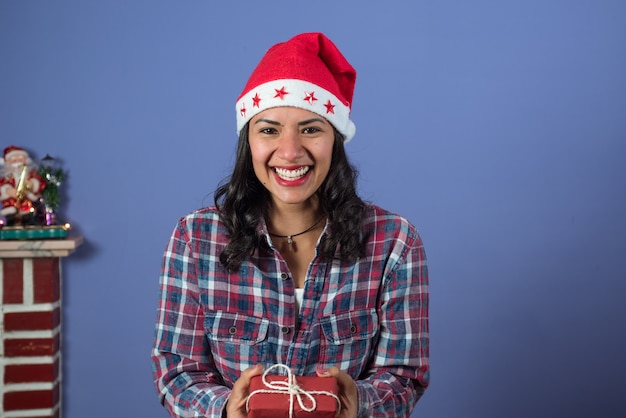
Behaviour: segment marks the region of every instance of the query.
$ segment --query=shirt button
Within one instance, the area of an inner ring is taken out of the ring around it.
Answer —
[[[284,273],[280,273],[282,274],[280,276],[282,280],[287,280],[289,278],[288,274]]]
[[[229,333],[232,335],[236,333],[237,331],[236,327],[235,326],[231,326],[229,329]]]
[[[282,333],[284,334],[288,334],[290,332],[290,328],[286,326],[283,326],[281,329]]]
[[[356,333],[357,329],[356,326],[352,325],[351,324],[350,331],[352,334]]]

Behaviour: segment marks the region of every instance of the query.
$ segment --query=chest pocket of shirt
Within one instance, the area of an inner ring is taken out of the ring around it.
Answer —
[[[258,363],[264,363],[267,355],[267,336],[269,325],[269,320],[263,318],[221,311],[205,313],[204,327],[213,358],[219,370],[228,382],[229,377],[234,382],[242,370]],[[236,369],[230,368],[233,364],[237,365]]]
[[[321,317],[320,323],[324,336],[322,343],[322,363],[328,366],[335,365],[356,379],[368,362],[370,357],[370,351],[375,343],[378,327],[378,317],[375,309],[367,309]]]

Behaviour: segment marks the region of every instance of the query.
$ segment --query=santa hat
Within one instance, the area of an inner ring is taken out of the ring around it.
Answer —
[[[266,109],[281,106],[290,106],[309,110],[326,118],[345,138],[346,143],[355,135],[355,125],[350,119],[350,114],[356,76],[354,69],[334,44],[323,33],[303,33],[270,48],[254,70],[236,103],[237,115],[237,133],[241,130],[252,117]]]
[[[18,153],[23,153],[26,155],[27,159],[27,163],[30,163],[31,161],[26,150],[22,148],[12,145],[10,145],[4,149],[3,155],[0,159],[0,166],[2,166],[6,163],[6,159],[10,154],[20,152]]]
[[[10,145],[4,149],[4,153],[3,154],[4,158],[5,158],[10,154],[14,152],[21,152],[27,154],[27,152],[22,148],[12,145]]]

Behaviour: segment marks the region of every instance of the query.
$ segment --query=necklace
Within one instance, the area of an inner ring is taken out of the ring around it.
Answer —
[[[287,240],[287,244],[292,246],[293,242],[293,237],[295,237],[306,233],[309,232],[319,224],[325,217],[325,215],[324,215],[316,221],[313,225],[301,232],[295,234],[287,235],[279,235],[268,231],[269,235],[274,237],[281,238],[286,238]]]

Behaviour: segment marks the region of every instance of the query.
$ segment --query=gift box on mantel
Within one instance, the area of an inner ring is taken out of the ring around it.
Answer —
[[[279,365],[274,365],[266,370],[263,375],[252,377],[250,385],[250,392],[247,401],[248,418],[335,418],[338,414],[340,407],[337,382],[334,377],[301,376],[295,377],[289,370],[286,376],[267,373]],[[288,370],[287,366],[282,366]]]

